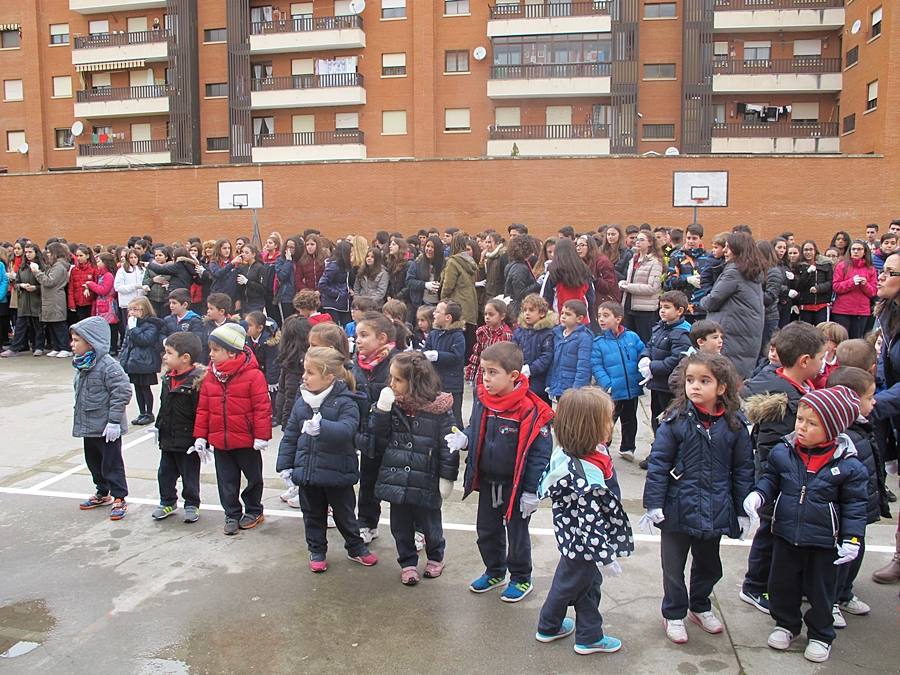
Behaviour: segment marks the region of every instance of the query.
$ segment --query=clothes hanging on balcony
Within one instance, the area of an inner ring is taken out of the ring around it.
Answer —
[[[772,123],[777,122],[782,115],[790,114],[791,110],[791,106],[766,106],[758,104],[742,103],[740,102],[736,104],[736,112],[740,115],[755,115],[759,117],[759,121]]]

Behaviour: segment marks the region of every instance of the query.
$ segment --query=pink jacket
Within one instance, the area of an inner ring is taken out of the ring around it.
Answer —
[[[113,308],[112,302],[116,296],[114,289],[114,275],[107,271],[104,271],[98,274],[97,282],[91,281],[86,282],[88,290],[96,294],[93,305],[92,315],[103,317],[110,324],[118,323],[118,317],[112,314]]]
[[[836,297],[832,306],[832,313],[839,314],[862,316],[867,316],[871,314],[871,306],[870,299],[876,295],[877,287],[877,272],[873,266],[866,266],[864,258],[850,262],[842,261],[836,265],[833,275],[832,286]],[[865,278],[865,282],[861,284],[854,284],[853,276],[860,276]]]

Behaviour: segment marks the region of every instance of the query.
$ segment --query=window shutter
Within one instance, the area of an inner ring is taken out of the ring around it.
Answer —
[[[521,112],[519,107],[499,107],[495,109],[495,125],[499,127],[502,126],[520,126],[521,122]]]
[[[822,52],[822,41],[819,39],[814,39],[810,40],[796,40],[794,43],[794,56],[820,56]]]
[[[449,130],[458,129],[470,129],[470,110],[466,108],[467,109],[445,109],[445,129]]]
[[[819,102],[801,102],[799,103],[792,103],[791,110],[791,117],[795,120],[819,120]]]
[[[406,67],[406,53],[389,53],[382,55],[382,66],[386,68],[391,67]]]
[[[405,134],[407,131],[407,115],[405,110],[399,111],[383,111],[382,116],[382,133],[387,134]]]

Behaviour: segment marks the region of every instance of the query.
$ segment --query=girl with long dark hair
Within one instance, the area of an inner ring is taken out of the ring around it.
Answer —
[[[326,261],[324,271],[318,282],[318,289],[320,293],[320,305],[322,310],[331,315],[336,324],[343,327],[350,321],[350,300],[351,244],[344,239],[335,246],[331,256]]]

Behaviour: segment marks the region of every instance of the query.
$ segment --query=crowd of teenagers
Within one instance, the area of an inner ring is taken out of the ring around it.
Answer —
[[[126,517],[128,488],[121,446],[132,389],[139,409],[133,425],[155,424],[160,453],[158,521],[177,513],[179,478],[185,523],[199,520],[201,463],[214,461],[226,536],[263,523],[263,457],[276,426],[283,428],[274,469],[287,487],[281,500],[302,511],[311,572],[327,571],[327,528],[337,527],[350,560],[371,567],[379,560],[369,547],[378,536],[382,501],[390,504],[389,522],[404,586],[443,575],[445,552],[441,508],[452,493],[464,452],[463,499],[477,491],[476,537],[485,572],[468,585],[474,594],[499,589],[502,601],[516,603],[533,591],[529,521],[543,499],[550,499],[560,560],[539,618],[536,639],[544,643],[574,635],[577,654],[618,651],[622,642],[604,633],[599,608],[603,575],[617,575],[635,547],[609,446],[616,422],[622,425],[616,459],[635,462],[638,400],[648,390],[654,441],[641,465],[647,471],[640,528],[661,533],[664,635],[677,644],[688,641],[686,619],[711,635],[724,632],[709,598],[721,575],[720,538],[744,538],[756,526],[740,598],[775,620],[767,645],[785,651],[807,625],[806,659],[825,662],[846,616],[871,612],[853,590],[865,549],[866,526],[890,515],[889,473],[896,475],[900,392],[900,251],[895,252],[900,220],[882,235],[870,224],[863,240],[838,231],[823,256],[813,241],[796,244],[791,233],[758,242],[747,225],[716,235],[707,249],[699,224],[680,229],[605,226],[579,235],[570,226],[540,243],[523,224],[471,236],[455,229],[421,231],[411,238],[379,231],[372,246],[360,235],[333,242],[313,231],[283,241],[278,232],[269,235],[261,252],[245,238],[159,246],[146,236],[105,248],[50,240],[43,248],[26,238],[0,250],[5,314],[15,325],[4,358],[26,353],[71,359],[76,372],[73,436],[80,437],[97,492],[79,506],[85,510],[108,506],[112,521]],[[900,531],[895,556],[872,576],[877,583],[900,582]],[[471,388],[472,414],[464,420],[463,396]],[[151,390],[163,372],[158,407]],[[690,552],[690,589],[684,580]]]

